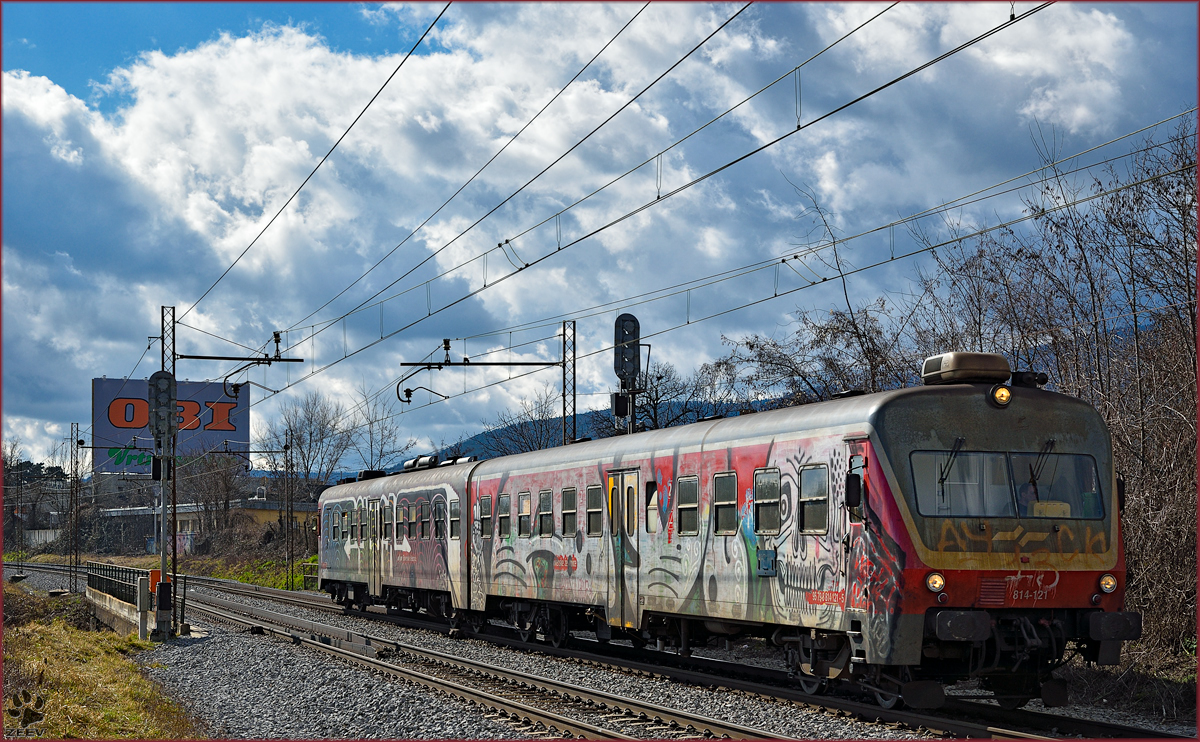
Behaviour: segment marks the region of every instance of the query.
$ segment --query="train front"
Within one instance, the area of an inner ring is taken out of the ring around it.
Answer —
[[[904,558],[890,662],[916,677],[948,683],[967,677],[979,677],[1004,706],[1016,707],[1039,695],[1051,706],[1065,702],[1066,689],[1049,675],[1073,646],[1086,661],[1117,665],[1122,641],[1140,637],[1141,615],[1124,611],[1125,567],[1119,520],[1120,503],[1108,429],[1095,409],[1081,400],[1038,388],[1046,377],[1027,373],[1015,375],[1007,386],[1008,364],[1001,355],[956,353],[930,358],[923,370],[926,386],[897,396],[879,409],[874,424],[885,455],[877,475],[887,478],[891,511],[887,530],[902,536]]]

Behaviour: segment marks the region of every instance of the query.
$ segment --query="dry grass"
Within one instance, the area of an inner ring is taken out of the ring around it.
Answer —
[[[1196,681],[1197,665],[1195,655],[1163,653],[1141,642],[1125,645],[1121,665],[1116,667],[1100,667],[1087,664],[1076,658],[1054,673],[1071,687],[1072,699],[1075,703],[1113,708],[1156,717],[1164,721],[1194,722],[1196,718],[1197,686]]]
[[[196,739],[204,733],[175,702],[166,697],[158,686],[144,676],[131,656],[153,646],[134,637],[122,637],[110,631],[87,631],[67,622],[79,623],[77,610],[56,605],[67,601],[35,597],[9,584],[4,585],[5,626],[3,651],[4,695],[10,708],[14,697],[24,689],[44,700],[44,718],[38,725],[44,737],[88,739]],[[17,616],[9,612],[17,607]]]

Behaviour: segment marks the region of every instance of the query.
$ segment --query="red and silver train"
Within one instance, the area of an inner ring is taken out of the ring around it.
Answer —
[[[975,676],[1006,706],[1016,707],[1039,695],[1049,706],[1065,702],[1066,688],[1050,674],[1071,649],[1098,664],[1117,664],[1122,641],[1140,637],[1141,614],[1123,611],[1125,568],[1119,520],[1121,498],[1107,428],[1096,410],[1078,399],[1038,388],[1045,375],[1011,371],[1003,355],[950,352],[925,360],[922,386],[872,394],[850,393],[834,400],[480,461],[415,459],[400,473],[333,486],[320,496],[320,587],[342,603],[424,611],[476,632],[491,618],[505,619],[526,639],[538,634],[558,646],[575,630],[592,630],[601,641],[618,638],[676,646],[683,653],[714,638],[757,634],[777,645],[805,690],[821,693],[831,681],[848,680],[873,693],[881,705],[938,706],[943,684]]]

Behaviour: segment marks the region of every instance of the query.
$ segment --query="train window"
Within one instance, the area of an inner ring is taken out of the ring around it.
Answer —
[[[430,503],[426,501],[419,502],[420,526],[420,539],[428,539],[430,535]]]
[[[434,538],[437,540],[445,540],[446,536],[446,506],[444,501],[440,500],[434,504],[434,515],[433,519],[434,529]]]
[[[383,508],[383,538],[391,540],[393,521],[392,523],[393,513],[393,508],[390,506]]]
[[[737,481],[735,472],[729,472],[714,475],[714,508],[716,520],[716,535],[728,535],[736,533],[738,524],[737,507]]]
[[[919,512],[923,515],[938,517],[1014,517],[1013,490],[1008,467],[1007,456],[1003,453],[965,452],[958,450],[945,451],[914,451],[910,457]],[[1038,456],[1032,453],[1028,458],[1031,462]]]
[[[351,540],[358,540],[358,509],[351,509],[350,528],[350,536]]]
[[[639,504],[635,485],[637,480],[636,472],[624,475],[625,484],[625,501],[624,501],[626,528],[626,533],[632,535],[636,534],[638,522],[638,512]]]
[[[450,539],[457,540],[460,538],[461,528],[461,518],[460,501],[456,499],[450,501],[449,506],[449,521]]]
[[[780,530],[780,473],[778,469],[765,469],[755,471],[754,486],[755,505],[754,510],[755,521],[754,525],[756,534],[778,534]]]
[[[519,537],[529,537],[531,533],[530,492],[519,493],[518,530]]]
[[[603,495],[601,486],[593,485],[586,488],[586,526],[587,536],[595,537],[602,534]]]
[[[677,491],[678,513],[677,517],[678,533],[682,535],[698,535],[698,477],[686,477],[678,480]]]
[[[418,505],[410,505],[406,508],[407,512],[406,516],[407,524],[407,535],[409,539],[416,539],[418,530]]]
[[[542,537],[554,536],[553,499],[553,494],[551,490],[547,490],[539,492],[538,511],[537,517],[538,523],[538,535]]]
[[[1041,517],[1083,519],[1099,519],[1105,516],[1095,461],[1090,455],[1035,453],[1012,453],[1011,457],[1012,469],[1017,487],[1017,510],[1019,517]]]
[[[656,481],[648,481],[645,486],[646,498],[646,506],[645,525],[647,533],[656,533],[658,524],[658,494]]]
[[[480,531],[482,538],[492,538],[492,496],[482,496],[479,501],[480,527]]]
[[[800,491],[798,500],[799,522],[799,530],[808,533],[826,533],[828,529],[828,470],[825,465],[803,468],[800,472]]]
[[[578,502],[577,499],[577,492],[575,488],[564,488],[562,492],[562,532],[565,537],[573,537],[577,529],[576,515]]]
[[[848,510],[851,520],[855,522],[862,522],[865,518],[866,502],[868,498],[868,489],[865,475],[866,473],[866,458],[861,455],[851,455],[849,461],[848,473],[853,474],[858,474],[862,485],[862,495],[859,505]]]
[[[341,515],[341,540],[347,540],[349,532],[348,527],[348,512],[342,510]]]
[[[500,537],[506,537],[510,536],[511,530],[510,524],[511,516],[511,495],[503,494],[498,497],[497,516],[497,535]]]

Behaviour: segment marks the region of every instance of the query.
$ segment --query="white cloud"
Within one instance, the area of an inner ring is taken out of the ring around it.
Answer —
[[[795,127],[794,94],[788,80],[675,149],[653,162],[536,230],[520,233],[688,134],[884,6],[851,4],[839,6],[754,5],[655,88],[496,213],[382,296],[392,298],[299,345],[295,352],[320,365],[408,324],[409,329],[306,383],[346,396],[363,375],[379,389],[397,376],[397,362],[423,357],[445,337],[470,335],[614,301],[775,255],[796,241],[798,202],[789,181],[816,191],[841,228],[851,232],[948,199],[1025,169],[1026,128],[1034,118],[1085,137],[1106,128],[1133,129],[1151,97],[1128,83],[1142,43],[1116,6],[1055,5],[953,60],[822,122],[668,200],[655,199]],[[252,35],[225,34],[175,53],[147,52],[113,72],[97,93],[119,107],[108,115],[49,80],[16,69],[2,74],[5,149],[4,330],[6,421],[87,419],[85,390],[38,410],[37,369],[62,368],[82,391],[91,375],[127,373],[157,328],[160,305],[188,306],[245,250],[399,63],[401,53],[372,56],[334,49],[301,26],[267,26]],[[347,286],[402,240],[525,124],[641,6],[619,4],[453,5],[421,53],[414,55],[297,198],[186,322],[255,348],[276,329],[302,324],[289,338],[309,337],[309,326],[365,301],[456,236],[604,120],[740,7],[654,3],[505,153],[412,240],[315,319],[301,319]],[[1007,17],[1008,5],[901,5],[804,69],[806,121]],[[772,327],[798,302],[821,301],[800,295],[657,338],[655,355],[687,370],[723,352],[719,335]],[[455,400],[416,420],[437,436],[457,423],[467,427],[541,386],[541,377]],[[414,41],[441,5],[389,4],[346,12]],[[648,333],[685,321],[686,299],[632,306]],[[692,294],[693,317],[763,288],[749,281]],[[482,259],[425,290],[418,282],[487,252],[487,290],[441,315],[425,316],[484,284]],[[610,341],[612,313],[580,321],[580,347],[595,349]],[[612,381],[606,360],[581,363],[580,390],[601,391]],[[200,333],[180,332],[190,352],[229,353],[236,348]],[[642,212],[559,254],[559,233],[568,242],[649,203]],[[252,378],[274,389],[302,370],[271,368]],[[543,263],[496,284],[513,267],[494,246],[506,239],[512,260]],[[461,393],[463,377],[447,375],[433,381]],[[497,378],[473,369],[466,386]],[[521,357],[556,356],[550,343]],[[193,366],[188,374],[219,373]]]

